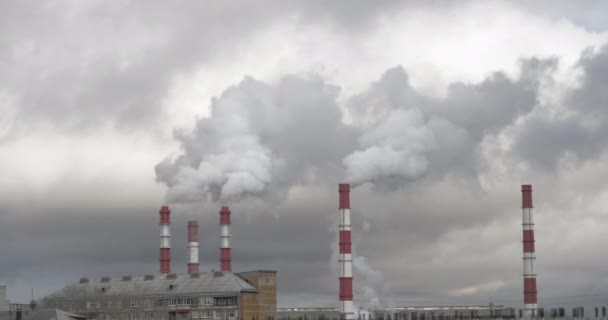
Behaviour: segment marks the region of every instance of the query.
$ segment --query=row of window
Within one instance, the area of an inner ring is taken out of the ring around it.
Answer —
[[[107,314],[99,314],[97,317],[98,320],[142,320],[149,319],[160,320],[164,320],[168,319],[168,312],[129,312],[131,313]],[[213,319],[217,320],[230,319],[237,319],[237,311],[191,311],[191,319]]]
[[[192,319],[235,319],[237,316],[237,312],[233,310],[229,311],[192,311],[191,314]]]
[[[129,306],[134,308],[141,307],[168,306],[184,306],[201,305],[210,306],[214,305],[218,306],[231,305],[237,305],[237,297],[203,297],[199,298],[191,297],[181,297],[179,298],[175,298],[158,300],[146,299],[133,299],[128,302],[126,306]],[[96,309],[119,308],[123,307],[122,301],[118,300],[113,301],[92,301],[86,302],[86,309]],[[68,310],[72,310],[79,309],[78,304],[66,303],[63,304],[59,303],[54,304],[49,304],[50,307],[64,308]]]
[[[237,297],[220,297],[212,298],[214,297],[194,298],[189,298],[175,298],[167,300],[169,306],[190,305],[237,305]]]

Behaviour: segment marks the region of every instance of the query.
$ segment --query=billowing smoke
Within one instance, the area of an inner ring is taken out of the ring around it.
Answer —
[[[267,84],[247,77],[237,85],[224,91],[220,97],[212,101],[210,117],[199,119],[191,132],[175,131],[175,137],[182,145],[182,154],[175,159],[166,159],[155,167],[157,180],[166,184],[169,188],[167,196],[169,202],[185,202],[206,200],[221,201],[234,201],[247,196],[254,196],[269,200],[282,200],[291,186],[301,183],[315,183],[320,177],[337,176],[340,172],[339,162],[353,147],[356,135],[355,130],[342,124],[342,113],[336,101],[339,92],[338,88],[327,84],[317,76],[286,76],[274,84]]]
[[[337,101],[339,88],[314,75],[288,75],[273,83],[266,83],[247,77],[212,101],[210,117],[199,118],[191,132],[177,130],[174,137],[181,143],[182,153],[176,159],[167,158],[156,166],[157,180],[168,185],[168,202],[186,202],[206,200],[225,202],[252,196],[264,199],[281,201],[293,185],[345,181],[357,185],[365,183],[388,186],[389,190],[427,175],[440,177],[446,174],[460,174],[475,178],[477,167],[476,152],[485,135],[496,133],[522,115],[530,112],[535,107],[539,78],[550,69],[551,63],[533,59],[522,62],[522,76],[515,80],[497,72],[478,84],[454,83],[450,87],[445,98],[426,98],[411,87],[406,71],[401,67],[389,69],[363,93],[345,99],[347,105],[340,107]],[[346,125],[342,110],[347,110],[349,121]]]
[[[432,131],[425,123],[422,113],[416,109],[405,110],[401,109],[395,109],[388,114],[359,138],[359,144],[365,149],[355,151],[343,160],[346,170],[347,180],[356,185],[366,182],[373,182],[390,178],[416,179],[427,170],[429,164],[426,153],[436,147],[436,142]]]

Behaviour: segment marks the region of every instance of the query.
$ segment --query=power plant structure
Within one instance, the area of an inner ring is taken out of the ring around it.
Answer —
[[[170,272],[170,214],[171,212],[168,206],[162,206],[159,212],[160,216],[160,237],[161,241],[160,248],[160,273],[165,274],[171,273]]]
[[[352,263],[351,223],[350,214],[350,184],[339,184],[339,209],[340,213],[339,232],[339,260],[340,268],[339,289],[340,311],[340,318],[344,320],[351,320],[356,318],[353,301],[353,286]]]
[[[194,274],[199,273],[199,253],[198,248],[199,250],[198,235],[198,221],[188,221],[188,246],[187,244],[189,255],[188,270],[188,274]]]
[[[594,318],[584,316],[584,307],[572,308],[572,316],[567,315],[567,308],[561,307],[546,309],[538,305],[536,273],[534,268],[535,256],[535,246],[532,185],[527,184],[521,185],[522,199],[523,257],[523,309],[491,304],[484,306],[408,306],[387,308],[379,306],[367,309],[355,305],[353,297],[353,265],[351,206],[350,200],[351,184],[341,182],[338,186],[339,220],[338,224],[339,270],[338,306],[334,308],[282,308],[277,311],[277,293],[276,270],[259,270],[236,273],[232,272],[231,235],[231,209],[227,206],[220,207],[219,216],[219,261],[220,271],[199,272],[199,225],[197,221],[187,221],[187,242],[188,258],[186,274],[171,273],[171,211],[167,205],[160,208],[160,273],[140,276],[102,277],[97,279],[81,278],[79,282],[68,286],[42,299],[42,307],[63,310],[83,315],[92,320],[141,320],[145,319],[176,320],[186,319],[267,320],[462,320],[497,319],[552,319],[561,320]],[[605,306],[595,307],[595,319],[608,320]],[[0,307],[3,300],[0,294]]]
[[[533,212],[532,186],[530,185],[522,185],[522,207],[523,247],[523,267],[524,289],[524,318],[536,318],[537,316],[538,303],[537,298],[537,291],[536,274],[534,269],[535,253],[534,225]]]
[[[231,265],[231,243],[230,245],[231,232],[230,228],[231,222],[230,218],[231,212],[229,207],[225,206],[221,208],[220,215],[220,251],[221,271],[226,272],[230,272],[232,268]]]
[[[188,254],[187,274],[171,273],[170,246],[170,217],[171,211],[167,205],[160,208],[160,273],[135,276],[88,278],[81,278],[79,282],[70,285],[42,299],[42,308],[59,309],[83,315],[92,320],[142,320],[147,319],[170,320],[193,319],[213,319],[272,320],[276,319],[277,296],[276,283],[276,270],[258,270],[236,273],[232,272],[230,249],[230,209],[223,206],[220,212],[220,259],[221,271],[213,271],[199,272],[198,221],[188,221]]]

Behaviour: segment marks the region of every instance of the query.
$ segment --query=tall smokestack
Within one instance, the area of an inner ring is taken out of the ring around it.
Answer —
[[[355,319],[353,300],[352,258],[351,241],[350,201],[350,184],[339,184],[339,209],[340,213],[339,236],[339,256],[340,269],[339,287],[340,313],[341,319],[346,320]]]
[[[223,206],[220,212],[220,252],[221,272],[231,272],[231,249],[230,240],[231,236],[230,227],[230,216],[231,212],[228,206]]]
[[[199,272],[199,254],[198,231],[198,225],[197,221],[188,221],[188,246],[189,251],[188,274],[197,273]]]
[[[537,294],[536,275],[533,268],[535,257],[534,223],[533,216],[532,185],[522,185],[522,208],[523,220],[522,224],[523,228],[523,242],[524,294],[524,318],[535,318],[536,316],[538,306],[537,303]]]
[[[160,272],[165,274],[170,273],[170,212],[171,212],[168,206],[161,206],[159,213],[160,213],[160,238],[161,242],[160,247]]]

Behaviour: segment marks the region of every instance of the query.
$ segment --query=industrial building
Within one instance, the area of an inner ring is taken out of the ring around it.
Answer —
[[[188,242],[185,246],[189,253],[187,268],[189,274],[179,274],[171,273],[170,209],[163,205],[160,210],[160,273],[138,276],[104,277],[94,279],[84,278],[42,299],[43,308],[55,308],[83,315],[92,320],[126,320],[161,319],[171,320],[186,319],[207,319],[276,320],[277,290],[276,271],[260,270],[238,273],[233,273],[231,264],[230,227],[230,209],[223,206],[220,212],[220,271],[199,272],[198,247],[198,222],[188,221]]]
[[[441,306],[419,307],[376,308],[365,310],[361,309],[355,312],[355,319],[360,320],[454,320],[515,319],[516,315],[514,309],[498,305],[489,305],[485,306]],[[282,308],[278,310],[279,320],[340,320],[341,313],[339,309],[335,308]]]
[[[125,320],[160,319],[232,319],[255,320],[271,320],[276,318],[276,271],[255,271],[240,274],[228,272],[209,272],[180,275],[174,274],[158,274],[135,277],[126,276],[115,278],[105,277],[97,279],[82,278],[79,282],[68,286],[46,297],[43,302],[45,308],[56,308],[84,315],[91,319],[106,320],[110,319]]]

